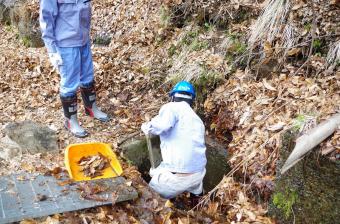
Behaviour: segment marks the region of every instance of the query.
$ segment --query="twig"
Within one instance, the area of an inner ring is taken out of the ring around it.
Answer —
[[[141,132],[139,131],[135,131],[137,132],[134,132],[125,136],[122,140],[118,141],[117,145],[119,146],[125,142],[129,139],[134,137],[138,135],[140,135]]]
[[[311,1],[312,11],[313,18],[312,27],[311,33],[312,37],[311,45],[309,53],[308,58],[310,58],[312,54],[314,46],[313,47],[315,38],[316,26],[317,26],[316,21],[316,15],[314,6],[313,1]],[[307,69],[307,73],[308,75],[309,71],[310,66],[308,66]]]
[[[271,111],[268,115],[264,116],[266,117],[260,120],[262,121],[266,121],[269,117],[270,116],[274,113],[281,109],[282,107],[286,106],[289,102],[289,101],[285,103],[276,109]]]
[[[271,157],[277,152],[277,148],[273,150],[273,151],[266,160],[263,164],[262,168],[261,169],[256,175],[257,177],[258,175],[258,173],[262,171],[265,166],[264,165],[268,163]],[[250,183],[249,184],[249,189],[253,183],[255,179],[256,178],[252,179]]]
[[[250,67],[250,61],[251,61],[253,56],[260,55],[264,53],[264,50],[260,51],[256,53],[253,52],[252,48],[250,48],[248,49],[249,53],[245,53],[240,56],[236,58],[231,66],[233,66],[237,63],[243,58],[247,57],[247,69],[251,68]],[[312,42],[311,44],[313,44],[314,40],[312,37],[311,39],[307,40],[292,46],[288,48],[286,47],[275,47],[275,49],[290,49],[298,47],[305,46],[307,43]],[[340,36],[340,34],[335,33],[337,34],[323,35],[318,37],[321,38],[332,37],[336,37]],[[308,58],[303,65],[293,74],[296,75],[302,67],[304,67],[309,60]]]
[[[307,59],[298,69],[293,75],[293,76],[297,75],[300,70],[310,61],[313,50],[314,46],[313,48],[315,38],[316,22],[315,8],[314,7],[313,1],[311,1],[312,11],[313,16],[313,20],[311,32],[312,39],[311,40],[311,45],[309,51],[309,53]],[[307,68],[307,74],[309,70],[309,65]]]

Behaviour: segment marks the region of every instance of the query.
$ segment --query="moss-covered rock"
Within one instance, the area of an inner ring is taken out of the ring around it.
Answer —
[[[9,4],[14,4],[9,2],[8,3],[4,0],[0,0],[0,23],[2,24],[9,25],[11,21],[10,20],[10,7],[11,5]]]
[[[18,30],[20,39],[26,47],[43,47],[44,45],[41,36],[38,17],[39,18],[38,10],[34,8],[30,7],[30,2],[26,0],[0,0],[0,23],[7,25],[15,26]]]
[[[278,163],[277,178],[275,182],[276,186],[272,198],[270,206],[269,213],[278,220],[278,223],[294,223],[292,222],[304,224],[329,224],[338,223],[340,216],[339,210],[340,206],[340,196],[339,192],[340,180],[340,165],[331,161],[325,157],[318,154],[317,150],[314,150],[283,175],[279,175],[282,166],[293,148],[295,136],[293,132],[289,131],[283,135],[283,147],[280,153],[280,160]]]

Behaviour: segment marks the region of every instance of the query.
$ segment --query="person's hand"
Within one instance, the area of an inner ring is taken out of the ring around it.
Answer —
[[[143,123],[141,127],[141,129],[145,135],[148,135],[150,130],[150,125],[147,123]]]
[[[63,61],[59,53],[49,53],[49,55],[50,61],[54,68],[58,70],[59,70],[59,66],[63,65]]]
[[[149,174],[151,177],[155,175],[156,171],[156,169],[154,168],[150,168],[149,173]]]

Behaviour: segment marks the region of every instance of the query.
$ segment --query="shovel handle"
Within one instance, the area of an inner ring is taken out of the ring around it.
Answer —
[[[115,168],[111,165],[111,161],[109,161],[110,167],[113,171],[115,173],[116,177],[117,177],[121,176],[116,172]]]
[[[152,148],[151,139],[151,135],[149,134],[144,135],[146,136],[147,148],[148,148],[149,158],[151,164],[151,168],[155,169],[153,168],[155,168],[155,164],[153,152]]]
[[[106,158],[106,159],[109,164],[109,166],[113,171],[118,178],[119,175],[116,171],[114,167],[113,167],[111,163],[111,159],[110,159],[102,154],[102,153],[99,152],[99,156],[100,155],[105,158]]]

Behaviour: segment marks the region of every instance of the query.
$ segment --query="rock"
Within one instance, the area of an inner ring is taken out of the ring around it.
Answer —
[[[48,128],[48,127],[37,124],[31,121],[23,121],[25,122],[13,123],[10,124],[5,127],[5,132],[8,137],[13,141],[18,144],[21,148],[25,150],[27,149],[29,153],[37,153],[49,151],[58,149],[56,132]]]
[[[280,65],[278,61],[272,58],[268,58],[270,59],[265,59],[262,61],[258,61],[254,60],[252,64],[253,68],[254,68],[257,75],[257,78],[261,79],[266,78],[270,78],[272,75],[272,73],[276,73],[280,71]]]
[[[206,153],[207,157],[206,174],[204,181],[204,189],[209,192],[212,189],[221,181],[223,177],[230,169],[227,163],[227,151],[224,146],[209,138],[206,138],[206,145],[207,149]],[[130,161],[133,165],[137,166],[143,177],[146,181],[150,180],[148,173],[151,166],[150,164],[147,147],[146,141],[144,136],[130,139],[120,146],[122,150],[123,157]],[[151,139],[155,161],[155,165],[158,166],[162,160],[160,149],[160,141],[158,136],[155,136]]]
[[[319,154],[316,150],[311,151],[307,156],[284,174],[280,175],[281,168],[294,147],[295,134],[288,130],[283,136],[283,147],[280,151],[280,159],[277,165],[277,174],[275,182],[275,188],[272,197],[271,203],[269,207],[269,214],[277,219],[279,223],[327,223],[337,223],[340,218],[340,195],[339,191],[340,181],[340,165]]]
[[[230,170],[230,168],[228,164],[227,163],[228,155],[227,150],[224,145],[222,145],[214,140],[210,138],[206,138],[206,145],[207,149],[206,154],[207,157],[206,174],[203,182],[205,191],[209,191],[213,189],[223,178]]]
[[[8,161],[15,157],[21,156],[22,152],[22,150],[20,146],[15,142],[11,140],[8,136],[6,136],[0,139],[0,158],[4,159],[4,160]]]
[[[14,3],[15,3],[14,1],[6,0],[0,0],[0,23],[8,25],[11,23],[10,16],[10,8],[13,7]]]
[[[0,0],[0,23],[8,25],[16,26],[18,29],[19,35],[25,46],[30,47],[43,47],[44,44],[41,38],[41,35],[39,23],[39,15],[37,10],[31,7],[29,1],[25,0]]]

